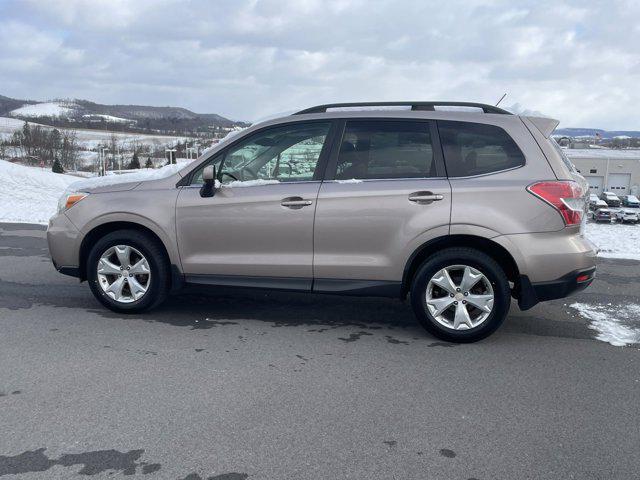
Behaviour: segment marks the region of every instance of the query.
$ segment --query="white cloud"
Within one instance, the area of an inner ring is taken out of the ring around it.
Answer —
[[[101,102],[174,105],[246,119],[325,102],[357,100],[436,99],[494,102],[507,91],[506,104],[520,103],[525,109],[542,111],[561,120],[563,126],[589,126],[616,129],[640,129],[636,108],[640,101],[640,33],[636,19],[640,17],[640,4],[633,2],[524,1],[515,3],[504,0],[432,2],[412,1],[317,0],[177,1],[66,0],[50,2],[7,0],[0,4],[0,17],[6,20],[0,36],[0,83],[5,89],[0,94],[29,98],[82,97]]]

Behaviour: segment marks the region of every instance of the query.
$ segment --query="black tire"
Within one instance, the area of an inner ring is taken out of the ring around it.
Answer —
[[[415,274],[411,287],[411,302],[415,315],[422,326],[431,334],[443,340],[458,343],[468,343],[478,341],[490,335],[502,324],[508,313],[511,299],[509,282],[502,268],[493,258],[478,250],[470,248],[448,248],[432,255],[426,259]],[[456,330],[443,326],[432,316],[427,307],[426,292],[429,281],[437,272],[446,267],[454,265],[465,265],[475,268],[483,274],[491,284],[494,296],[494,303],[490,314],[480,325],[464,330]]]
[[[113,311],[120,313],[137,313],[149,310],[157,306],[167,298],[171,283],[170,266],[164,248],[158,240],[152,236],[136,230],[118,230],[108,234],[98,240],[88,254],[86,265],[87,270],[86,274],[92,293],[103,305]],[[117,302],[106,294],[98,282],[97,268],[100,257],[110,248],[117,245],[128,245],[138,250],[147,259],[151,273],[147,290],[141,298],[130,303],[123,303]]]

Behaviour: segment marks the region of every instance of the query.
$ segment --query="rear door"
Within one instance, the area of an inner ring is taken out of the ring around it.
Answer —
[[[423,120],[385,119],[355,119],[342,121],[328,165],[326,178],[321,186],[318,198],[314,231],[314,290],[340,290],[358,284],[352,280],[364,281],[360,285],[366,289],[368,281],[401,282],[406,261],[417,247],[430,239],[449,234],[451,188],[445,174],[437,132],[434,122]]]

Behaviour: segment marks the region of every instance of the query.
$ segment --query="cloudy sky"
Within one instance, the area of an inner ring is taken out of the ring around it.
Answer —
[[[495,103],[505,91],[509,94],[501,106],[519,105],[561,119],[561,126],[585,126],[612,129],[640,129],[640,1],[455,1],[277,0],[183,1],[175,0],[0,0],[0,95],[41,100],[53,98],[83,98],[102,103],[128,103],[181,106],[203,113],[218,113],[235,119],[254,120],[263,116],[327,102],[378,100],[459,100]]]

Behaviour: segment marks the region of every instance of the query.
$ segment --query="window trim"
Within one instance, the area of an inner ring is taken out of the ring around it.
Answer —
[[[245,141],[256,135],[260,134],[270,129],[296,125],[306,125],[320,123],[328,123],[329,127],[317,164],[314,174],[311,180],[303,180],[288,182],[281,182],[266,185],[281,185],[301,183],[321,182],[326,169],[329,154],[334,141],[334,137],[336,133],[338,121],[335,119],[319,119],[315,120],[296,120],[268,125],[247,133],[244,135],[240,135],[222,149],[208,156],[196,165],[176,183],[176,188],[183,187],[196,187],[200,188],[203,184],[192,184],[192,180],[195,173],[203,166],[212,160],[219,156],[225,157],[230,149],[234,148],[240,143]]]
[[[338,131],[335,137],[334,141],[326,168],[326,173],[324,177],[324,181],[331,182],[339,182],[336,178],[340,146],[342,145],[347,125],[350,122],[369,122],[420,123],[424,123],[428,126],[433,154],[433,160],[436,165],[436,176],[397,178],[399,177],[358,179],[363,182],[396,181],[397,180],[429,180],[446,178],[446,174],[440,141],[435,122],[434,120],[430,119],[396,118],[372,117],[358,117],[360,118],[347,119],[343,118],[339,120]]]
[[[525,167],[528,163],[527,158],[523,150],[513,137],[502,127],[491,123],[463,121],[464,120],[437,120],[436,123],[438,131],[438,138],[440,138],[440,122],[451,122],[477,125],[488,125],[502,130],[514,143],[522,155],[525,162],[521,165],[479,174],[464,176],[450,176],[447,170],[446,174],[448,179],[451,180],[475,178],[498,174],[520,169]],[[444,157],[444,150],[441,142],[441,148],[443,161],[446,171],[446,160]]]

